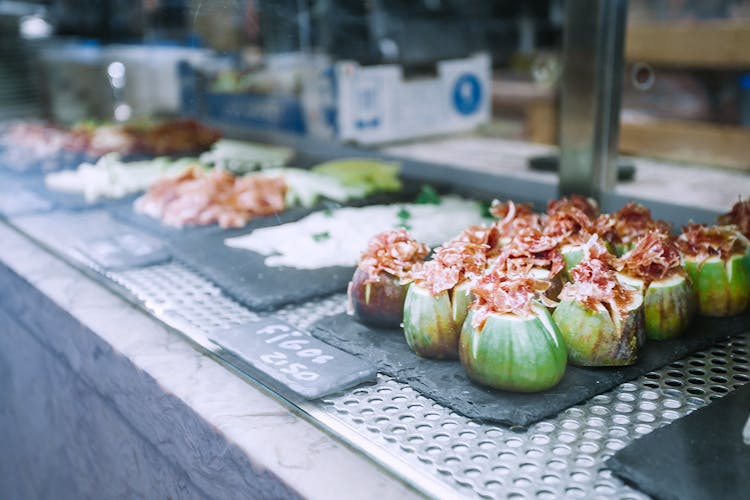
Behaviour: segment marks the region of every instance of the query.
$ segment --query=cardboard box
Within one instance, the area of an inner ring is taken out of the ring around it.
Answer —
[[[310,132],[320,137],[337,137],[342,140],[366,144],[373,144],[447,133],[467,131],[489,120],[491,103],[491,61],[487,54],[479,54],[467,58],[441,61],[436,64],[436,73],[434,77],[405,78],[403,70],[399,65],[362,66],[353,62],[339,62],[317,74],[317,78],[305,78],[305,107]]]

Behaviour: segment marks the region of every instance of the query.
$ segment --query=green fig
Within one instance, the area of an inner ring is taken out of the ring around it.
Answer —
[[[651,282],[647,284],[643,280],[622,274],[618,274],[618,279],[622,285],[641,291],[644,297],[644,325],[646,338],[650,340],[665,340],[679,337],[687,329],[695,311],[695,302],[693,289],[689,279],[681,273],[671,273],[671,275]]]
[[[699,313],[708,316],[729,316],[738,314],[744,311],[750,302],[750,242],[734,225],[710,226],[695,224],[689,224],[683,227],[683,231],[676,241],[682,255],[682,262],[693,284]]]
[[[645,340],[643,313],[643,299],[640,293],[631,295],[631,301],[622,312],[615,308],[609,308],[600,303],[593,309],[583,302],[572,300],[563,300],[554,311],[553,317],[559,328],[568,350],[568,356],[571,363],[582,366],[620,366],[632,364],[636,361],[638,350]]]
[[[460,360],[467,374],[472,380],[494,388],[520,392],[538,392],[554,387],[563,377],[566,367],[567,352],[560,333],[552,319],[548,310],[540,305],[534,305],[531,316],[522,316],[511,313],[491,313],[480,327],[473,326],[471,311],[464,324],[461,334],[459,352]]]
[[[729,316],[739,314],[745,310],[750,302],[750,277],[747,272],[750,265],[750,254],[740,255],[735,254],[724,260],[716,255],[705,260],[699,260],[685,256],[684,262],[685,268],[693,283],[695,291],[699,313],[708,316]]]
[[[687,277],[679,274],[673,274],[672,276],[659,280],[651,282],[646,289],[644,297],[644,314],[646,338],[652,340],[665,340],[679,337],[687,328],[695,310],[695,301],[692,287]]]
[[[452,298],[451,290],[446,290],[433,296],[427,288],[417,283],[411,283],[407,290],[403,316],[403,327],[406,341],[410,348],[419,356],[439,359],[456,358],[458,354],[458,344],[461,328],[465,314]],[[462,291],[458,295],[464,300]]]

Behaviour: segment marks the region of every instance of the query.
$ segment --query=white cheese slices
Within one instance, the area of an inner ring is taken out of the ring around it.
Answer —
[[[331,211],[316,212],[296,222],[256,230],[250,234],[225,240],[225,244],[231,247],[253,251],[267,256],[264,263],[269,266],[284,266],[305,269],[311,269],[335,266],[354,266],[361,250],[366,247],[369,239],[373,234],[398,227],[406,227],[414,238],[431,246],[436,246],[451,238],[466,227],[483,221],[480,205],[475,201],[452,196],[444,196],[439,205],[429,204],[405,204],[379,205],[357,208],[343,208]]]

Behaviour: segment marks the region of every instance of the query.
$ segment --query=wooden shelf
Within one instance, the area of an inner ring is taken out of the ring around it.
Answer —
[[[625,44],[625,57],[628,62],[646,62],[654,65],[690,68],[739,69],[750,68],[750,21],[725,21],[693,21],[662,23],[635,23],[628,26]]]
[[[738,126],[709,124],[701,122],[695,122],[671,120],[656,120],[642,123],[622,122],[621,127],[619,150],[624,153],[686,162],[720,166],[750,172],[750,129]]]

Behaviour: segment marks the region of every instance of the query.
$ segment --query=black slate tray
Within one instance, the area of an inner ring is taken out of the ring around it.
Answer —
[[[268,310],[345,290],[354,270],[353,266],[339,266],[316,269],[301,269],[285,267],[269,267],[264,264],[266,256],[247,250],[232,248],[223,243],[226,238],[247,234],[256,229],[294,221],[325,207],[324,203],[313,209],[293,208],[276,215],[253,220],[242,229],[222,230],[216,226],[177,229],[161,227],[159,221],[140,215],[127,214],[122,207],[115,211],[116,216],[125,219],[130,224],[170,241],[174,256],[179,260],[220,287],[230,296],[251,309],[259,311]],[[376,195],[346,204],[346,206],[361,206],[383,203],[393,203],[413,200],[421,184],[404,182],[404,189],[398,193]]]
[[[44,175],[29,175],[21,176],[10,173],[0,173],[0,214],[7,217],[25,214],[47,212],[55,210],[62,210],[77,211],[105,207],[131,204],[136,196],[131,196],[121,199],[115,199],[101,198],[94,202],[89,202],[80,194],[56,191],[48,189],[44,182]]]
[[[689,500],[747,498],[750,494],[750,444],[743,443],[742,430],[750,414],[750,383],[683,418],[636,440],[616,454],[605,463],[614,473],[644,492],[658,499]]]
[[[198,235],[209,235],[219,233],[224,234],[224,238],[237,234],[244,234],[256,227],[261,227],[265,218],[259,218],[252,221],[240,230],[226,230],[221,228],[215,224],[200,226],[193,226],[189,225],[179,228],[163,224],[161,220],[136,212],[133,206],[136,197],[135,196],[130,203],[124,203],[113,206],[107,207],[107,209],[115,219],[122,221],[155,236],[171,241]]]
[[[95,162],[97,158],[91,155],[82,152],[62,150],[50,155],[41,156],[30,149],[21,147],[6,147],[0,149],[0,170],[20,175],[37,175],[50,172],[69,169],[74,169],[84,162]]]
[[[295,221],[313,212],[342,205],[335,202],[322,201],[315,206],[308,208],[299,207],[287,209],[277,214],[265,217],[259,217],[250,221],[243,228],[233,229],[223,229],[215,224],[200,226],[187,225],[179,228],[163,224],[160,220],[135,211],[131,203],[109,207],[109,211],[116,218],[154,235],[171,241],[191,238],[192,245],[193,238],[222,241],[227,238],[247,234],[258,228],[281,224]],[[419,184],[404,182],[404,188],[398,193],[378,194],[365,198],[348,202],[342,206],[361,206],[382,203],[391,203],[396,201],[411,200],[415,198],[419,189]]]
[[[283,267],[269,267],[264,264],[266,256],[246,250],[227,247],[223,240],[233,234],[205,232],[187,235],[171,241],[174,256],[195,271],[212,281],[233,298],[253,310],[260,311],[274,309],[286,304],[297,303],[316,297],[330,294],[345,289],[354,271],[354,267],[331,267],[316,269],[302,269]],[[258,229],[262,224],[273,225],[282,222],[266,218],[265,222],[258,220],[250,229]],[[250,232],[246,226],[242,234]],[[283,215],[291,217],[292,213]]]
[[[381,372],[409,385],[424,395],[469,418],[490,422],[524,426],[554,415],[567,408],[683,357],[692,352],[706,348],[721,338],[741,333],[750,329],[750,314],[726,318],[696,318],[685,336],[678,340],[646,343],[638,362],[630,367],[604,368],[582,368],[569,365],[561,383],[548,391],[531,394],[515,393],[490,389],[471,382],[458,361],[440,361],[421,358],[411,352],[400,329],[376,329],[362,324],[345,314],[320,319],[310,331],[315,337],[376,364]]]

